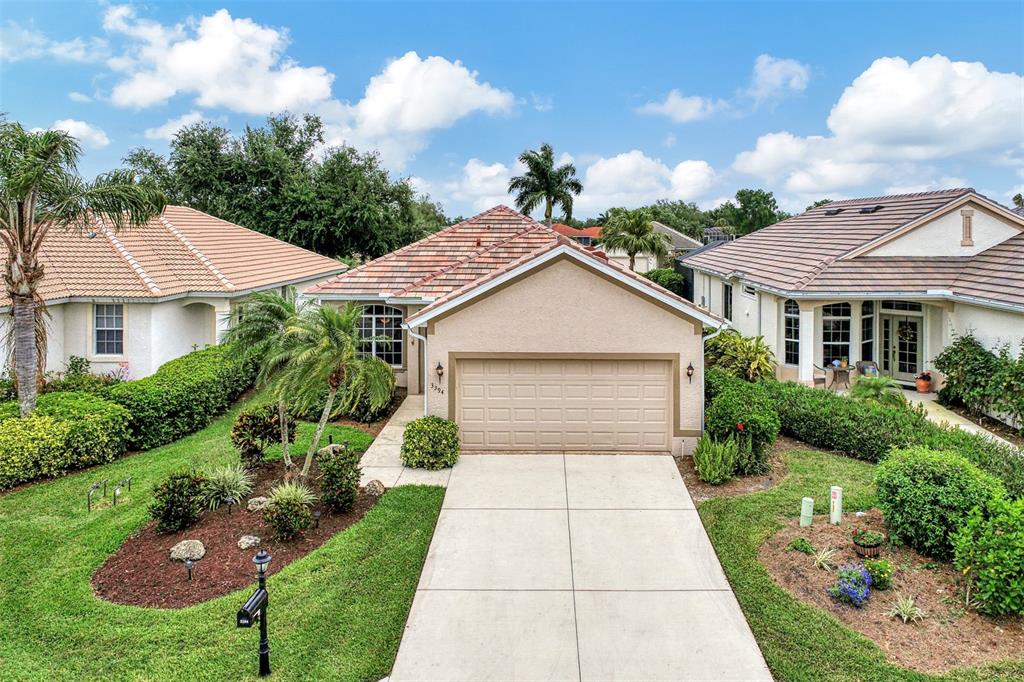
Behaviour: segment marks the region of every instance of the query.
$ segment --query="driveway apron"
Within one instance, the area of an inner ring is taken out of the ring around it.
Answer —
[[[730,588],[673,459],[667,456],[478,455],[462,457],[452,472],[444,502],[390,680],[498,681],[519,680],[772,680],[769,671]]]

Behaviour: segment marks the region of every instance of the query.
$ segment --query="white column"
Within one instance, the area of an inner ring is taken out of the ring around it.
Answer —
[[[810,304],[800,303],[799,352],[799,377],[801,383],[812,384],[814,379],[813,368],[815,352],[814,346],[815,310]]]
[[[220,345],[224,336],[231,327],[231,310],[230,301],[226,299],[222,299],[217,301],[214,306],[216,320],[215,335],[216,343]]]
[[[861,305],[862,301],[851,301],[850,346],[848,356],[849,364],[852,366],[861,359]]]

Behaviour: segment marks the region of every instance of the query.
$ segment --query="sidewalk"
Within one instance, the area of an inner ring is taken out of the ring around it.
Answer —
[[[941,405],[938,401],[936,393],[919,393],[915,391],[905,390],[904,392],[909,402],[921,404],[926,411],[929,420],[940,424],[944,423],[972,433],[982,434],[1008,445],[1013,445],[1008,441]]]
[[[421,469],[411,469],[403,466],[400,457],[400,450],[405,426],[411,421],[423,415],[423,395],[410,395],[405,399],[360,460],[362,471],[361,485],[365,485],[372,480],[379,480],[388,488],[404,484],[417,484],[446,486],[451,473],[451,469],[432,471]]]

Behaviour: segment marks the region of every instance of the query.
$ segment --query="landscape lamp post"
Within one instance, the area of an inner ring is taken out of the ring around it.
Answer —
[[[250,597],[238,612],[237,617],[237,627],[251,627],[255,621],[259,620],[260,628],[259,659],[259,677],[265,677],[271,674],[269,656],[270,650],[268,636],[267,608],[268,602],[268,594],[266,588],[266,572],[272,557],[265,549],[261,549],[251,560],[256,565],[258,573],[258,588]]]

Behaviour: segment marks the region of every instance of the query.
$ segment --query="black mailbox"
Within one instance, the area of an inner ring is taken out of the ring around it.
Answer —
[[[268,594],[266,590],[261,588],[256,590],[237,613],[237,627],[249,627],[258,622],[262,611],[266,604]]]

